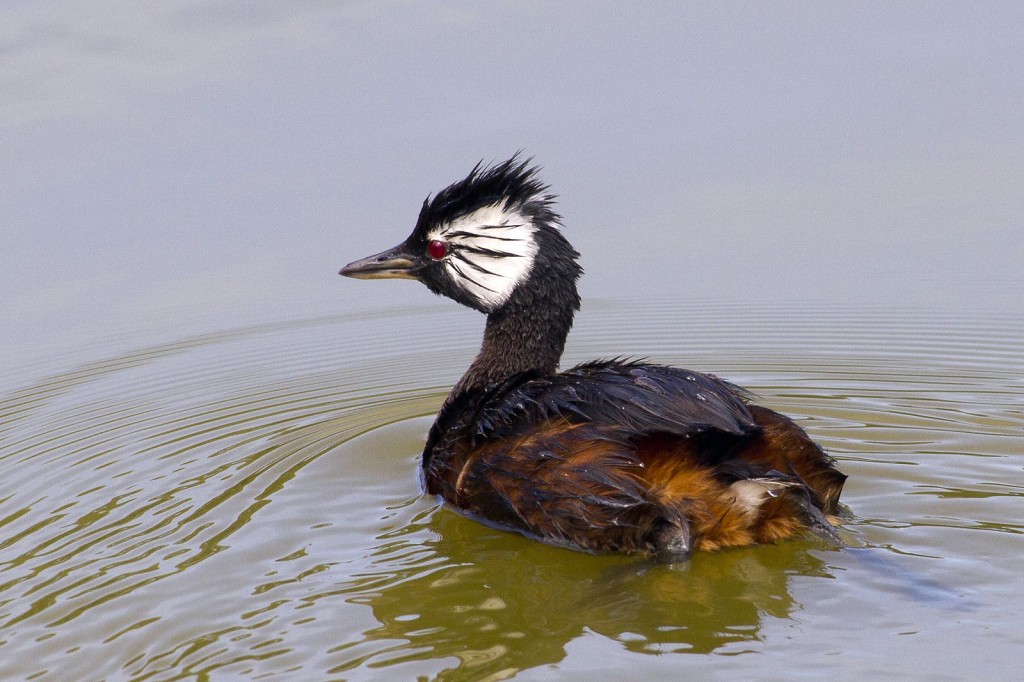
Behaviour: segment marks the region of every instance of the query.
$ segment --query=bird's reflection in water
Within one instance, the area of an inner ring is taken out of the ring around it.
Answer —
[[[348,601],[369,605],[380,626],[364,632],[364,643],[403,641],[394,658],[377,657],[372,667],[415,661],[451,659],[452,665],[440,672],[440,678],[503,679],[517,671],[558,663],[566,657],[566,646],[575,639],[595,632],[632,651],[652,653],[742,651],[744,642],[757,641],[763,618],[785,618],[795,605],[786,588],[792,575],[831,577],[824,563],[807,551],[816,545],[800,542],[713,553],[698,553],[687,563],[662,566],[633,557],[589,555],[549,546],[506,532],[492,530],[443,508],[385,538],[373,562],[377,570],[356,577],[365,587]]]

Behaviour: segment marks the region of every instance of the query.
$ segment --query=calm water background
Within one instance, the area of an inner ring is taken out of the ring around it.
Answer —
[[[1015,3],[685,5],[680,3],[180,3],[95,2],[7,2],[0,13],[0,676],[6,679],[416,679],[569,679],[697,676],[784,678],[1016,679],[1024,662],[1024,588],[1019,576],[1024,488],[1024,58],[1024,11]],[[843,552],[808,542],[698,556],[684,566],[662,567],[550,548],[461,519],[419,494],[415,462],[432,415],[476,349],[483,319],[406,282],[342,282],[339,266],[404,239],[426,194],[462,176],[476,161],[502,159],[520,148],[535,156],[560,199],[568,236],[584,255],[584,305],[565,362],[625,353],[720,373],[798,419],[850,473]]]

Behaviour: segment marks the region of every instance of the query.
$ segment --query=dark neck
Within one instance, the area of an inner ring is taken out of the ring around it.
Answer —
[[[448,476],[457,469],[455,444],[467,428],[472,428],[477,408],[488,392],[519,374],[549,375],[556,371],[574,316],[580,305],[576,282],[582,271],[576,260],[578,254],[556,230],[538,232],[540,250],[529,279],[519,285],[502,308],[489,314],[480,352],[449,395],[432,427],[424,449],[422,464],[428,492],[442,493]]]
[[[460,393],[487,389],[517,374],[528,372],[541,375],[554,373],[557,369],[579,302],[575,281],[579,270],[575,267],[560,272],[556,269],[545,269],[521,284],[502,308],[488,316],[481,350],[467,371],[453,389],[450,399]]]

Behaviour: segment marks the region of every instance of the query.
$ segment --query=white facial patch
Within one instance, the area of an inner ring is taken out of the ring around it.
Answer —
[[[479,301],[488,312],[496,310],[506,302],[517,285],[529,277],[537,250],[535,235],[536,229],[531,220],[517,211],[506,208],[503,202],[478,209],[451,222],[428,234],[428,240],[439,239],[449,244],[449,253],[444,260],[445,266],[451,276],[466,292]]]

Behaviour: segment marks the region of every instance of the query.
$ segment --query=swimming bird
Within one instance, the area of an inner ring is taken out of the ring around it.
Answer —
[[[669,562],[685,559],[692,551],[777,542],[811,530],[837,541],[833,526],[845,477],[832,461],[791,419],[754,403],[752,394],[713,375],[635,360],[595,360],[558,373],[558,365],[580,301],[576,283],[582,272],[577,252],[566,239],[548,187],[539,178],[539,168],[518,156],[487,166],[479,162],[467,176],[425,200],[411,235],[398,246],[346,265],[339,274],[360,279],[403,278],[418,280],[430,290],[487,315],[481,350],[447,397],[428,434],[421,462],[425,489],[472,518],[557,545],[585,551],[639,553]]]

